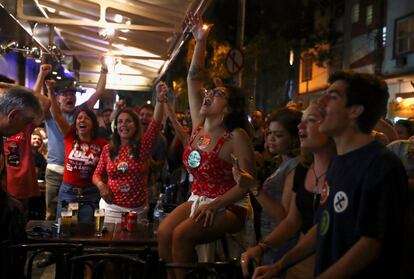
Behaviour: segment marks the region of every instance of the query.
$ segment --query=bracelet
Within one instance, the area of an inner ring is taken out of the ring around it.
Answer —
[[[256,245],[261,249],[262,254],[264,254],[272,248],[265,240],[263,240],[261,241]]]
[[[108,73],[108,68],[101,68],[101,71],[100,72],[104,74]]]
[[[164,98],[158,97],[157,100],[157,102],[163,103],[167,102],[167,98],[165,96]]]

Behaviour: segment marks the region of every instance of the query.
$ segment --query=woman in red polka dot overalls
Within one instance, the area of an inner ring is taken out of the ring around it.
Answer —
[[[247,127],[246,99],[239,88],[228,86],[222,86],[221,81],[215,80],[216,88],[209,90],[203,89],[202,76],[206,47],[207,36],[212,26],[203,24],[200,16],[190,14],[187,18],[187,23],[193,34],[196,41],[195,48],[187,80],[189,101],[192,121],[193,125],[191,137],[184,151],[183,162],[187,169],[194,179],[189,200],[176,208],[161,222],[157,233],[159,254],[162,259],[168,262],[197,262],[197,256],[195,249],[195,245],[212,242],[219,239],[227,233],[239,232],[244,226],[246,215],[251,208],[248,196],[244,187],[237,187],[232,175],[232,158],[238,158],[239,167],[255,175],[253,149],[249,136],[243,128]],[[170,271],[169,278],[180,278],[184,277],[183,270]]]
[[[155,88],[158,96],[154,111],[153,119],[144,135],[142,135],[142,128],[137,115],[132,109],[123,109],[118,112],[115,118],[115,129],[110,144],[105,146],[103,150],[97,167],[93,176],[93,183],[98,187],[101,196],[100,207],[105,209],[105,222],[120,222],[122,212],[137,211],[141,219],[146,218],[148,207],[147,186],[149,161],[151,154],[152,147],[160,133],[163,110],[162,102],[166,101],[166,93],[168,89],[164,83],[160,81]]]

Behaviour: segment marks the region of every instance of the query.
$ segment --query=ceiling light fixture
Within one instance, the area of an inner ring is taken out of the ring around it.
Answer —
[[[115,28],[111,27],[105,27],[107,28],[100,29],[98,33],[99,36],[104,39],[108,40],[112,40],[114,38],[115,32]]]
[[[118,14],[115,14],[114,19],[115,22],[120,23],[124,20],[123,19],[122,15]]]

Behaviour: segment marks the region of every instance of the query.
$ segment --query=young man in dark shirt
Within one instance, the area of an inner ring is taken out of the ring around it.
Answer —
[[[386,111],[388,96],[388,90],[384,81],[372,75],[350,72],[336,72],[329,79],[330,85],[323,100],[325,115],[319,129],[333,138],[336,144],[338,156],[334,158],[328,171],[325,186],[322,192],[326,194],[321,196],[321,207],[317,215],[317,223],[299,244],[274,265],[256,268],[254,278],[271,278],[304,257],[316,252],[315,277],[320,278],[393,278],[398,277],[402,252],[406,207],[407,179],[404,168],[398,158],[372,138],[371,132],[376,123]]]

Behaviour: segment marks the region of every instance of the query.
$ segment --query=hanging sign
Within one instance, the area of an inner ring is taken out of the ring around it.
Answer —
[[[232,48],[227,55],[226,59],[226,63],[225,63],[227,71],[232,75],[234,75],[238,73],[242,70],[244,63],[244,55],[240,49],[236,48]]]

